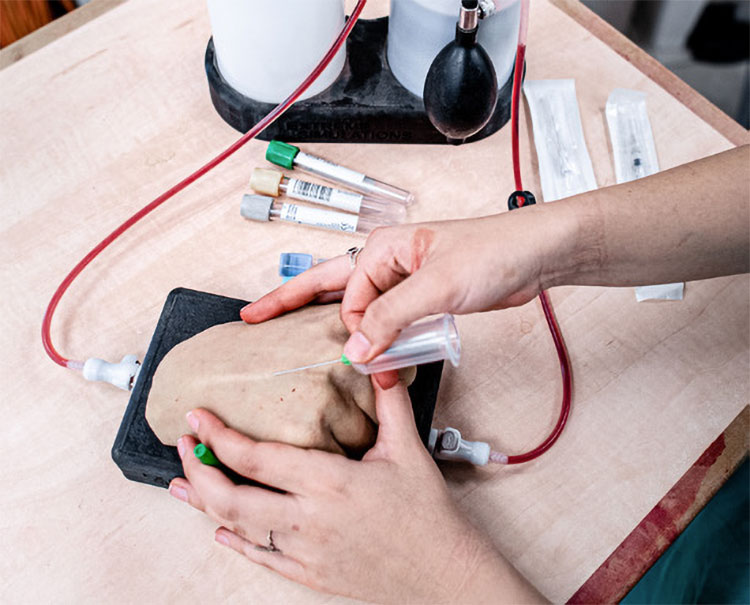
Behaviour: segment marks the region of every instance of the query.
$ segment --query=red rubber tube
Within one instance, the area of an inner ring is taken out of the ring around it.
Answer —
[[[541,456],[556,442],[565,427],[570,413],[572,389],[571,390],[572,376],[569,359],[561,331],[554,315],[554,311],[545,291],[538,295],[558,355],[563,389],[561,411],[555,426],[546,439],[535,448],[525,453],[516,455],[508,455],[492,451],[489,461],[504,464],[517,464],[527,462]],[[521,85],[526,47],[525,41],[528,5],[522,7],[521,23],[519,27],[519,42],[517,51],[512,94],[511,117],[512,156],[515,185],[517,191],[523,191],[520,166],[519,139],[519,112]],[[519,207],[523,205],[524,199],[519,197]]]
[[[325,69],[343,45],[360,16],[367,0],[359,0],[341,32],[322,59],[306,79],[283,101],[238,140],[203,166],[152,201],[123,223],[96,246],[70,271],[55,291],[48,305],[42,322],[41,331],[43,346],[49,357],[57,364],[72,369],[82,369],[83,362],[70,360],[59,354],[51,340],[51,324],[54,313],[62,297],[70,285],[89,263],[123,233],[154,210],[222,162],[251,140],[283,114],[316,79]]]
[[[519,109],[521,88],[526,48],[525,44],[519,44],[517,50],[511,104],[511,127],[512,149],[512,159],[515,185],[516,191],[523,191],[520,164],[519,123]],[[521,196],[519,199],[519,207],[523,205],[524,200]]]

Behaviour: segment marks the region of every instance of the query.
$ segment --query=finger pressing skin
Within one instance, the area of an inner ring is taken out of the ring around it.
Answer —
[[[375,455],[385,455],[389,458],[401,452],[409,452],[409,457],[414,450],[424,451],[416,426],[411,401],[407,389],[401,382],[389,389],[385,390],[374,384],[374,388],[376,400],[376,412],[379,425],[378,436],[374,450]]]
[[[338,467],[345,458],[330,453],[313,450],[308,450],[285,444],[273,442],[257,442],[230,428],[210,412],[203,409],[195,409],[188,414],[188,422],[201,441],[207,445],[223,463],[241,475],[252,479],[266,485],[294,494],[305,494],[314,491],[320,480],[335,472]]]
[[[185,490],[188,503],[206,513],[218,522],[227,525],[240,534],[250,539],[262,540],[271,526],[285,531],[298,522],[298,509],[291,496],[276,493],[264,488],[245,485],[235,485],[216,467],[205,465],[194,456],[191,448],[197,443],[192,437],[186,436],[181,439],[186,447],[182,459],[187,480],[173,480],[171,493],[182,500],[177,490],[181,488]]]
[[[382,372],[373,374],[372,377],[379,387],[383,389],[389,389],[399,383],[399,374],[397,370],[389,370],[391,371]]]
[[[351,270],[349,259],[345,254],[319,264],[306,271],[242,309],[240,315],[245,322],[253,324],[262,322],[300,307],[327,293],[339,291],[345,289]]]
[[[188,502],[193,506],[207,513],[206,504],[200,493],[210,493],[212,497],[218,500],[228,501],[235,496],[237,486],[217,467],[205,465],[196,458],[192,450],[198,443],[192,436],[186,435],[178,440],[178,450],[189,487],[182,483],[174,485],[187,490]]]
[[[256,545],[231,531],[225,527],[219,527],[215,533],[215,540],[219,543],[228,547],[245,556],[250,560],[274,571],[287,578],[299,583],[306,583],[306,574],[304,566],[298,561],[284,552],[270,552],[257,549]]]

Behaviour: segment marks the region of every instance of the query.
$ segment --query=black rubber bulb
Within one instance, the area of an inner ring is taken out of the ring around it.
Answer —
[[[424,86],[423,97],[426,112],[432,124],[454,144],[460,144],[467,138],[478,132],[487,124],[494,112],[498,96],[496,71],[488,54],[477,41],[476,17],[467,18],[467,7],[476,6],[476,2],[464,0],[460,19],[457,25],[455,39],[443,48],[431,64]],[[468,23],[469,29],[461,28]]]

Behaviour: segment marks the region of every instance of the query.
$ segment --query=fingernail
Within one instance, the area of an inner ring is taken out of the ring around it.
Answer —
[[[369,341],[361,332],[358,331],[350,336],[344,347],[344,355],[350,360],[354,362],[364,361],[371,347],[371,343]]]
[[[195,414],[191,411],[186,414],[186,418],[188,423],[193,431],[197,432],[199,427],[199,420]]]
[[[185,452],[185,445],[184,445],[182,437],[178,439],[177,444],[178,453],[181,459],[182,457],[183,459]]]
[[[188,496],[187,491],[183,488],[174,485],[170,485],[169,490],[170,495],[181,501],[186,502],[188,501]]]
[[[240,312],[240,316],[243,321],[248,322],[249,320],[249,314],[252,303],[243,307]]]
[[[229,546],[229,542],[227,538],[224,534],[219,533],[215,535],[215,540],[221,544],[227,546]]]

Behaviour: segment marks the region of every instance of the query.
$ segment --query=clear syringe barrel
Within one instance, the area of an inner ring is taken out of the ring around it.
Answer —
[[[243,197],[240,212],[243,217],[252,220],[263,222],[278,220],[340,232],[367,234],[379,225],[367,217],[362,217],[352,214],[325,209],[278,201],[272,197],[246,193]]]
[[[363,374],[369,374],[429,363],[441,360],[449,360],[455,368],[459,365],[461,353],[460,340],[454,318],[451,314],[444,314],[434,318],[413,324],[404,329],[399,336],[387,350],[366,364],[351,363],[352,367]]]
[[[340,184],[347,188],[381,199],[394,201],[406,206],[414,202],[414,195],[407,191],[375,179],[357,171],[336,164],[324,159],[301,151],[296,147],[280,141],[274,140],[269,143],[266,153],[266,158],[271,162],[286,168],[295,168],[318,176],[331,182]]]

